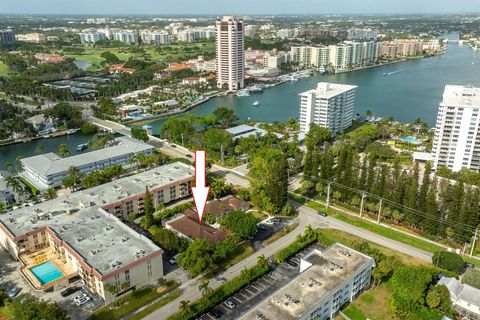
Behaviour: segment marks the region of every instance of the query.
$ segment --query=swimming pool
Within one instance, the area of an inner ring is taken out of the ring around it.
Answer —
[[[401,137],[400,140],[403,141],[410,142],[408,143],[418,144],[420,143],[418,139],[414,137],[408,136],[406,137]]]
[[[42,285],[53,281],[63,276],[63,274],[54,264],[49,261],[44,263],[43,263],[32,268],[30,270],[35,277],[39,280]]]

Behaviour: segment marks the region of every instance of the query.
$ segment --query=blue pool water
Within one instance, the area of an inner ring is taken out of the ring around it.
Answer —
[[[400,140],[416,144],[419,144],[419,140],[413,137],[409,136],[407,137],[401,137]]]
[[[63,274],[55,265],[50,262],[45,262],[30,269],[34,276],[39,280],[42,285],[50,282],[62,277],[64,275]]]

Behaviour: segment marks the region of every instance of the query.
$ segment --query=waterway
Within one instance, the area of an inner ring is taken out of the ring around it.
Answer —
[[[249,97],[237,97],[233,95],[214,98],[188,112],[197,116],[211,114],[216,108],[223,106],[234,109],[239,118],[243,120],[249,119],[263,122],[286,121],[290,118],[297,118],[299,107],[299,93],[315,88],[318,82],[323,81],[334,83],[352,84],[358,86],[355,107],[355,113],[363,114],[370,109],[377,117],[386,117],[391,116],[402,122],[409,122],[419,117],[427,121],[430,126],[434,126],[439,102],[442,100],[442,94],[446,84],[456,84],[461,85],[472,84],[480,87],[480,53],[474,51],[467,45],[460,46],[455,44],[449,44],[446,54],[430,58],[411,61],[388,65],[346,73],[327,76],[318,74],[295,82],[288,82],[265,90],[260,94],[254,94]],[[42,145],[44,152],[55,152],[60,144],[65,143],[73,154],[77,145],[88,142],[91,137],[78,134],[48,139],[41,139],[26,143],[0,147],[0,170],[6,161],[13,163],[18,156],[25,157],[37,154],[37,146]],[[158,135],[161,124],[166,120],[158,120],[150,123],[153,127],[153,133]],[[252,102],[259,100],[260,106],[253,107]],[[453,35],[446,38],[455,40],[459,35]]]
[[[21,157],[23,158],[49,152],[57,152],[58,148],[60,144],[66,144],[68,147],[71,155],[76,154],[76,146],[80,144],[89,142],[92,137],[91,135],[86,135],[79,133],[74,133],[76,134],[62,136],[53,138],[33,140],[29,142],[14,144],[0,147],[0,170],[4,170],[4,166],[7,161],[15,166],[17,157]]]
[[[250,119],[256,121],[267,122],[278,121],[283,122],[291,118],[298,118],[299,106],[299,93],[315,88],[317,83],[321,81],[354,85],[358,86],[355,105],[355,113],[363,114],[369,109],[378,117],[387,117],[392,116],[397,120],[404,123],[412,121],[419,117],[433,127],[435,124],[438,106],[442,99],[445,84],[472,85],[480,86],[480,54],[473,51],[467,45],[459,46],[455,44],[447,45],[447,54],[434,57],[404,62],[351,72],[332,75],[317,75],[294,82],[288,82],[265,90],[260,94],[253,94],[248,97],[237,97],[233,95],[215,98],[187,112],[199,116],[209,114],[219,107],[225,107],[232,108],[241,120]],[[165,120],[158,120],[150,123],[154,134],[158,134],[160,126]],[[253,101],[260,101],[260,106],[252,106]]]

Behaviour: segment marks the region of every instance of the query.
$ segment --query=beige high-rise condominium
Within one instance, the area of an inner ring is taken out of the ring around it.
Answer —
[[[244,88],[245,65],[244,46],[244,21],[231,16],[225,16],[221,19],[218,19],[216,24],[217,30],[216,48],[217,66],[217,83],[218,87],[228,87],[229,90],[236,90]]]

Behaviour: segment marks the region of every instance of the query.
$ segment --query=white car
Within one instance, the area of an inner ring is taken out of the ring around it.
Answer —
[[[237,307],[236,303],[231,300],[227,300],[226,299],[225,304],[229,309],[235,309]]]
[[[80,307],[81,306],[89,302],[91,299],[90,297],[85,295],[85,297],[83,297],[75,301],[75,304]]]
[[[169,261],[170,264],[173,265],[177,263],[177,259],[180,254],[176,254],[176,255],[172,257]]]
[[[74,302],[76,302],[81,299],[84,298],[88,297],[87,296],[86,294],[82,292],[83,293],[81,293],[74,298]]]

